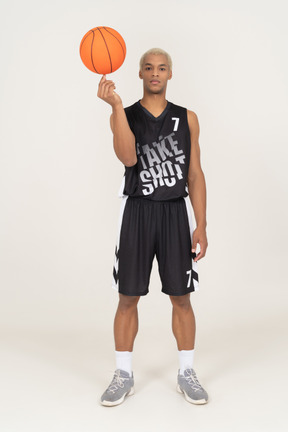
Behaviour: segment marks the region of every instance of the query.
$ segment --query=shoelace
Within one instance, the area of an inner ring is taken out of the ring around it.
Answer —
[[[129,378],[127,378],[121,377],[119,372],[117,373],[115,373],[112,381],[110,385],[109,386],[107,391],[110,392],[115,393],[118,389],[119,388],[123,388],[124,386],[124,381],[129,380]]]
[[[202,387],[199,382],[195,373],[192,369],[190,369],[186,371],[190,374],[185,376],[185,379],[192,388],[192,389],[196,391],[201,390],[202,390]]]

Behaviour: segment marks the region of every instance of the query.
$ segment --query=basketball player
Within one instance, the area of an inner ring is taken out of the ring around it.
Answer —
[[[195,319],[190,300],[190,293],[198,289],[197,261],[205,256],[207,246],[206,225],[206,188],[204,175],[200,165],[199,130],[198,118],[195,113],[166,100],[166,89],[168,81],[172,78],[172,62],[169,54],[160,49],[153,49],[146,52],[141,58],[139,76],[143,83],[143,98],[124,110],[120,96],[115,91],[115,84],[104,75],[100,81],[97,96],[112,106],[110,123],[113,134],[114,151],[126,168],[121,191],[122,203],[114,270],[114,286],[119,293],[119,302],[114,323],[114,331],[116,355],[116,370],[112,381],[102,396],[101,403],[106,406],[115,406],[123,402],[126,396],[134,394],[134,381],[132,369],[132,354],[134,341],[138,330],[138,317],[137,304],[140,298],[148,293],[149,279],[153,260],[156,254],[162,286],[162,292],[169,295],[173,306],[172,319],[172,329],[177,342],[180,365],[177,380],[177,390],[184,395],[187,401],[196,404],[205,404],[208,400],[208,395],[199,382],[193,367],[195,332]],[[191,200],[197,226],[193,229],[189,199]],[[200,252],[196,254],[197,243],[200,247]]]

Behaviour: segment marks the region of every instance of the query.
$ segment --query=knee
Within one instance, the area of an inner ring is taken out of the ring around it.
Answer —
[[[140,298],[139,296],[128,296],[120,294],[119,296],[119,300],[118,309],[121,313],[125,313],[134,311],[137,307],[138,302]]]
[[[190,296],[188,293],[187,295],[179,296],[170,296],[170,299],[172,304],[175,309],[178,309],[182,311],[187,311],[191,309]]]

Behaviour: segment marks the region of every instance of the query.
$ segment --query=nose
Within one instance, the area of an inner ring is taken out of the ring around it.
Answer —
[[[155,68],[152,73],[153,76],[158,76],[158,70]]]

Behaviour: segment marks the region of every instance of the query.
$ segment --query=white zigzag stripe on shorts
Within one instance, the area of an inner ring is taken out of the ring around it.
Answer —
[[[188,196],[184,198],[186,205],[186,206],[188,217],[190,231],[191,239],[192,242],[192,235],[194,230],[193,223],[192,213],[191,208],[189,196]],[[192,275],[194,287],[195,291],[199,290],[199,283],[198,268],[198,264],[192,258]]]
[[[118,224],[118,230],[117,241],[115,249],[115,254],[113,272],[112,282],[112,286],[115,290],[119,291],[119,276],[118,272],[119,268],[119,251],[120,235],[123,217],[125,207],[128,196],[123,196],[122,199]]]

